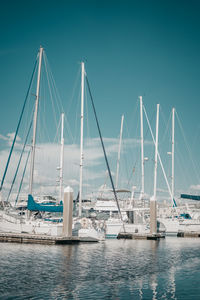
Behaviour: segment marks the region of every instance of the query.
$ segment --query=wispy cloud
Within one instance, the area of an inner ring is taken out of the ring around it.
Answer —
[[[34,192],[35,194],[44,192],[45,194],[50,191],[54,194],[58,194],[58,186],[60,159],[60,147],[58,144],[50,143],[39,143],[36,148],[34,179]],[[101,144],[99,138],[84,139],[83,181],[83,185],[84,191],[88,194],[93,193],[95,188],[97,192],[99,186],[106,182],[109,184],[109,178],[106,170],[106,166]],[[80,165],[80,146],[77,144],[66,144],[64,148],[64,179],[63,177],[64,186],[70,185],[77,191],[79,187]],[[103,138],[112,173],[113,178],[115,181],[115,174],[117,158],[117,154],[119,145],[119,139],[115,138]],[[14,151],[12,157],[5,182],[5,188],[8,189],[13,179],[20,154],[19,148],[22,148],[22,143],[20,137],[17,137],[17,143]],[[7,149],[0,151],[0,156],[1,166],[0,173],[1,179],[8,157],[9,151],[8,147],[14,137],[14,133],[9,133],[5,136],[1,134],[0,139],[7,141]],[[140,139],[123,139],[122,153],[125,157],[132,149],[140,147]],[[23,183],[22,192],[28,193],[29,184],[30,164],[29,161]],[[27,153],[23,157],[16,181],[15,191],[18,189],[25,164]],[[126,181],[123,177],[121,184]],[[128,161],[129,165],[132,165],[132,161]],[[147,144],[152,144],[149,140]]]
[[[15,135],[15,132],[11,133],[9,133],[7,134],[8,140],[13,140]],[[22,140],[21,139],[18,135],[16,138],[17,143],[18,142]]]
[[[1,134],[0,135],[0,139],[3,140],[7,141],[8,139],[8,137]]]
[[[166,193],[170,194],[169,193],[169,191],[167,189],[157,188],[157,192]]]
[[[3,140],[7,142],[7,146],[11,146],[13,142],[15,134],[15,132],[11,133],[6,134],[8,135],[4,135],[0,134],[0,140]],[[18,135],[16,138],[15,147],[21,149],[22,145],[20,144],[21,140],[21,139]]]
[[[192,185],[191,184],[190,189],[196,190],[200,190],[200,184],[196,184],[198,185]]]
[[[38,144],[36,150],[34,177],[34,185],[35,191],[49,190],[49,186],[54,186],[53,191],[56,192],[57,190],[59,175],[58,167],[60,166],[60,146],[56,144],[48,143]],[[99,143],[98,139],[91,140],[86,141],[84,148],[84,158],[83,187],[90,188],[90,181],[101,180],[105,177],[105,169],[103,157],[103,152]],[[63,180],[65,185],[70,185],[77,188],[79,184],[79,177],[80,167],[79,163],[80,155],[80,146],[76,144],[69,145],[65,145],[64,152],[64,178]],[[12,182],[20,155],[20,151],[14,151],[7,174],[5,184],[6,190]],[[0,159],[2,168],[0,170],[1,179],[8,157],[9,149],[5,150],[0,151]],[[30,164],[28,164],[26,174],[24,181],[23,190],[27,192],[28,187],[30,168]],[[22,176],[24,165],[25,167],[26,154],[22,160],[22,161],[18,176],[16,183],[18,186]],[[118,150],[110,145],[107,149],[110,156]],[[9,134],[2,137],[7,141],[13,138],[14,134]],[[19,146],[23,146],[20,143],[20,137],[17,138]],[[102,164],[103,164],[103,168],[101,169]]]

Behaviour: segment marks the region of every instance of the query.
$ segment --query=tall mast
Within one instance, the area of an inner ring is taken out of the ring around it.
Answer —
[[[157,167],[158,149],[158,135],[159,117],[159,104],[157,104],[157,108],[156,127],[156,134],[155,149],[155,153],[154,172],[154,191],[153,195],[150,199],[150,233],[152,234],[156,234],[157,232],[157,199],[156,195],[157,183]]]
[[[156,200],[156,196],[157,182],[157,166],[158,150],[158,134],[159,118],[159,104],[157,104],[157,110],[156,125],[156,134],[155,149],[155,154],[154,175],[154,191],[153,196],[154,200]]]
[[[116,178],[116,190],[118,186],[119,168],[120,158],[121,151],[121,147],[122,137],[123,127],[124,115],[122,115],[121,120],[120,136],[119,142],[118,155],[117,163]]]
[[[172,177],[171,181],[172,180],[171,184],[172,184],[171,190],[172,198],[172,203],[174,203],[174,134],[175,122],[174,118],[175,114],[175,108],[173,108],[172,111]]]
[[[29,190],[29,194],[32,194],[33,179],[34,169],[35,151],[36,134],[37,130],[37,123],[38,107],[39,97],[40,85],[41,67],[42,60],[43,48],[41,47],[40,46],[39,55],[38,73],[37,80],[36,96],[35,105],[34,117],[33,128],[33,135],[32,148],[31,157],[30,174]]]
[[[166,182],[169,193],[171,198],[172,198],[171,188],[170,187],[167,177],[162,161],[158,150],[158,157],[160,164],[164,177],[164,178]],[[155,140],[151,127],[146,111],[144,106],[144,111],[146,118],[150,131],[153,141],[154,145],[156,144]],[[173,206],[176,206],[176,202],[174,201],[172,202]],[[171,152],[170,153],[171,155]]]
[[[141,198],[145,197],[144,196],[144,146],[143,129],[143,105],[142,96],[139,97],[140,101],[140,116],[141,132]]]
[[[60,172],[59,181],[60,185],[59,196],[59,203],[62,199],[63,191],[63,171],[64,155],[64,139],[63,135],[64,129],[64,113],[62,113],[61,116],[61,142],[60,159]]]
[[[80,174],[79,191],[79,217],[81,217],[82,211],[82,180],[83,162],[83,130],[84,112],[84,77],[85,73],[84,62],[82,62],[81,65],[81,121],[80,138]]]

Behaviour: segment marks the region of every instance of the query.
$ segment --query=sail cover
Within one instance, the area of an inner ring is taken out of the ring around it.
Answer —
[[[63,212],[63,205],[47,204],[42,204],[36,203],[32,195],[29,194],[28,197],[28,210],[33,211],[38,211],[55,212]]]
[[[181,198],[186,199],[188,199],[200,201],[200,196],[198,195],[183,194],[181,194]]]

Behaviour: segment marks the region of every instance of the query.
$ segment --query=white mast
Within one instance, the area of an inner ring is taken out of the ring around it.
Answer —
[[[121,151],[121,147],[122,137],[123,127],[124,115],[122,115],[121,120],[120,136],[119,142],[118,155],[117,163],[116,178],[116,190],[118,186],[119,168],[120,158]]]
[[[60,171],[59,180],[60,185],[59,194],[59,199],[58,203],[59,202],[64,199],[62,199],[63,191],[63,171],[64,155],[64,139],[63,135],[64,127],[64,113],[62,113],[61,116],[61,141],[60,158],[60,169],[59,167]]]
[[[159,104],[157,104],[157,111],[156,126],[156,134],[155,149],[155,158],[154,173],[154,190],[153,197],[156,202],[156,197],[157,181],[157,166],[158,150],[158,134],[159,118]]]
[[[157,167],[158,149],[158,135],[159,117],[159,104],[157,104],[157,108],[156,127],[156,134],[155,149],[155,153],[154,172],[154,191],[153,195],[150,199],[150,233],[152,234],[156,234],[157,232],[157,199],[156,195],[157,183]]]
[[[171,181],[172,186],[171,188],[172,204],[174,201],[174,131],[175,123],[174,118],[175,112],[175,108],[173,108],[172,111],[172,180],[171,178],[172,182]]]
[[[143,199],[144,195],[144,146],[143,129],[143,105],[142,96],[139,97],[140,101],[140,116],[141,132],[141,199]]]
[[[85,76],[84,62],[82,62],[81,65],[81,121],[80,138],[80,174],[79,191],[79,217],[81,217],[82,211],[82,180],[83,162],[83,130],[84,112],[84,74]]]
[[[40,46],[39,57],[38,71],[37,82],[36,94],[35,107],[34,115],[33,130],[33,135],[32,148],[31,157],[30,174],[29,190],[29,194],[32,194],[33,179],[34,169],[35,151],[36,134],[37,130],[37,123],[38,107],[39,97],[40,85],[41,67],[42,60],[43,48],[41,47]]]
[[[163,166],[163,164],[158,150],[158,157],[160,164],[164,177],[164,178],[166,182],[169,193],[171,198],[172,198],[171,188],[170,187],[167,177],[165,170]],[[156,144],[155,140],[151,127],[146,111],[144,106],[144,111],[146,118],[150,131],[153,141],[154,145]],[[173,202],[172,204],[174,204]]]

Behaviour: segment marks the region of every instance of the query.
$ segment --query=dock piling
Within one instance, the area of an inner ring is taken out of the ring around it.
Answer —
[[[155,197],[151,197],[150,202],[150,232],[152,235],[157,233],[157,209],[156,205],[157,207],[157,201],[153,198]]]
[[[72,237],[72,225],[73,201],[73,189],[69,186],[64,189],[63,212],[63,237]]]

